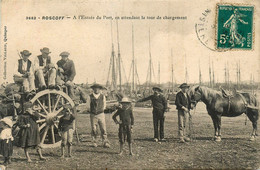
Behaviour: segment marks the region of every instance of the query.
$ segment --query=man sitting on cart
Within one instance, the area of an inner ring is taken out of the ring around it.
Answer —
[[[74,85],[73,80],[76,74],[75,66],[73,61],[68,58],[70,54],[71,53],[65,52],[63,52],[59,55],[63,58],[57,62],[58,69],[57,72],[56,83],[58,86],[62,86],[64,84],[68,87],[68,91],[69,95],[73,100],[74,96]]]
[[[13,76],[15,84],[16,83],[20,83],[23,85],[24,91],[26,94],[30,95],[34,95],[35,93],[35,87],[34,80],[33,67],[32,62],[28,59],[31,54],[28,50],[23,50],[21,53],[20,51],[21,57],[15,65],[14,70],[14,76]]]
[[[39,84],[39,89],[43,90],[47,88],[45,80],[47,80],[48,88],[53,89],[55,88],[56,71],[55,67],[53,63],[51,63],[51,57],[48,55],[51,53],[47,47],[44,47],[44,48],[40,50],[42,54],[36,57],[35,61],[34,62],[35,74],[38,80]]]

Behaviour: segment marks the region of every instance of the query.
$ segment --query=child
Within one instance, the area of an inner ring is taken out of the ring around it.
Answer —
[[[121,102],[119,103],[121,104],[116,113],[112,117],[115,123],[118,124],[119,124],[119,131],[118,136],[119,134],[120,147],[120,151],[119,155],[122,155],[123,151],[123,144],[125,141],[125,137],[127,137],[127,143],[128,141],[130,155],[133,155],[132,148],[131,137],[131,133],[132,127],[134,124],[134,120],[132,108],[132,105],[128,98],[122,98]],[[116,117],[118,116],[119,114],[120,120],[119,122]]]
[[[0,154],[4,156],[4,165],[9,164],[11,163],[11,159],[10,156],[12,156],[13,152],[13,145],[12,128],[12,120],[6,117],[0,120],[0,153]]]
[[[28,162],[32,162],[28,152],[28,149],[32,147],[37,149],[37,151],[41,160],[43,160],[47,159],[42,156],[40,145],[39,147],[40,141],[40,134],[37,123],[36,122],[37,118],[37,114],[32,110],[33,105],[29,102],[28,102],[24,104],[24,111],[22,115],[20,115],[18,121],[18,125],[20,129],[19,134],[19,146],[23,148]]]
[[[68,145],[68,153],[69,157],[71,157],[72,145],[74,129],[74,126],[75,114],[71,112],[70,108],[69,107],[71,106],[67,106],[65,105],[64,107],[66,111],[65,111],[64,115],[60,118],[59,125],[59,129],[62,133],[61,153],[61,158],[64,158],[65,148],[66,145]]]

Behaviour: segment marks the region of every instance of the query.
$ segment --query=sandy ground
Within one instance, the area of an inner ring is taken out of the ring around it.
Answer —
[[[222,141],[217,143],[212,140],[214,130],[211,119],[206,113],[204,104],[198,103],[195,115],[193,112],[193,141],[188,143],[183,144],[178,142],[177,132],[177,113],[174,106],[167,114],[165,125],[165,136],[168,141],[161,143],[156,143],[152,141],[153,135],[152,114],[150,108],[134,108],[135,122],[133,136],[133,148],[134,156],[129,156],[127,144],[125,146],[125,151],[122,156],[118,156],[119,144],[117,135],[118,131],[118,126],[112,120],[112,115],[106,115],[106,121],[107,125],[108,137],[111,143],[111,148],[103,148],[100,141],[99,145],[96,149],[91,146],[89,114],[80,114],[78,117],[78,129],[82,142],[77,145],[76,140],[73,148],[73,158],[59,159],[60,152],[59,148],[43,150],[43,155],[49,159],[46,161],[39,161],[37,154],[33,149],[30,153],[34,163],[27,163],[22,149],[14,147],[13,163],[6,168],[11,169],[98,169],[102,168],[115,169],[124,168],[131,169],[150,168],[154,169],[161,168],[194,168],[215,169],[230,168],[234,169],[241,168],[256,169],[260,167],[260,138],[253,142],[249,141],[250,133],[252,129],[251,123],[248,119],[245,126],[245,114],[235,118],[229,118],[223,117],[222,122]],[[0,156],[0,161],[4,158]]]

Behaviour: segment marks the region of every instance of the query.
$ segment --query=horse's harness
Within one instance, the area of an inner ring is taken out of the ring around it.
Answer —
[[[236,93],[239,95],[243,102],[246,110],[246,115],[247,113],[247,109],[246,109],[248,105],[248,104],[246,100],[242,94],[240,93]],[[227,96],[228,100],[228,113],[229,113],[231,105],[231,99],[234,97],[231,95],[229,95]]]

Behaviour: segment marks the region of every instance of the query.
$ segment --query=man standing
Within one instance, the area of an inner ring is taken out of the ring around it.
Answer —
[[[24,87],[24,91],[25,93],[34,95],[35,93],[35,87],[34,80],[33,67],[32,62],[28,59],[31,54],[28,50],[22,50],[24,51],[20,52],[22,60],[21,58],[20,60],[19,58],[18,63],[15,64],[14,71],[14,76],[13,76],[15,84],[16,83],[22,83],[23,87]]]
[[[164,122],[165,118],[164,114],[167,110],[167,101],[163,95],[160,93],[164,92],[158,87],[153,87],[154,94],[150,96],[143,99],[136,101],[138,102],[142,102],[150,100],[152,101],[153,109],[153,115],[154,133],[154,141],[157,142],[158,142],[159,138],[158,131],[158,125],[160,122],[160,139],[161,141],[165,141],[164,136]]]
[[[179,86],[179,88],[182,90],[177,93],[175,102],[177,110],[178,110],[178,128],[179,132],[180,142],[183,143],[186,141],[188,142],[191,140],[186,136],[186,132],[185,128],[188,118],[189,111],[191,108],[191,102],[190,98],[187,93],[188,90],[190,86],[187,85],[187,83],[184,83]]]
[[[103,146],[107,148],[111,147],[107,138],[106,126],[105,117],[104,111],[106,107],[106,99],[104,95],[100,93],[101,89],[105,89],[102,85],[96,84],[95,84],[90,87],[93,89],[93,93],[92,94],[88,96],[87,103],[87,110],[90,114],[90,118],[92,131],[91,131],[93,146],[96,147],[97,147],[96,136],[97,138],[97,126],[99,125],[103,142]]]
[[[73,81],[76,74],[75,65],[74,67],[74,62],[68,58],[70,54],[71,53],[65,52],[63,52],[59,55],[63,58],[57,62],[58,70],[56,80],[56,82],[58,86],[62,86],[64,84],[68,87],[68,91],[69,95],[73,100],[74,96],[74,85]]]
[[[42,55],[37,56],[34,62],[35,74],[38,79],[39,83],[39,88],[42,90],[46,89],[45,77],[46,79],[47,77],[48,88],[53,89],[55,88],[55,86],[56,70],[54,64],[51,63],[51,57],[48,55],[51,53],[47,47],[44,47],[44,48],[40,50],[42,54]]]

